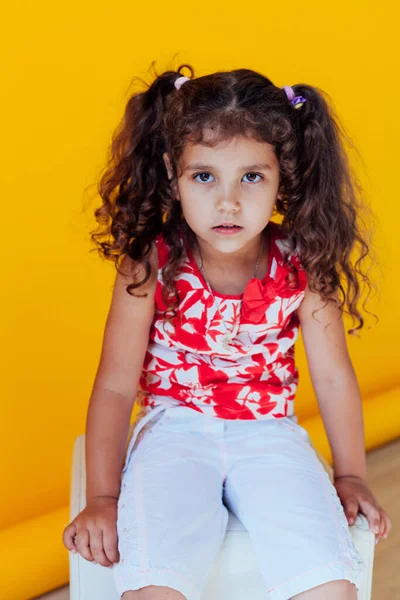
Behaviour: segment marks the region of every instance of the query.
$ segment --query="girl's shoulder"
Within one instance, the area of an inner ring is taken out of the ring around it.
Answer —
[[[150,266],[150,275],[149,280],[145,281],[147,274],[145,264],[143,260],[134,260],[127,253],[122,259],[117,270],[115,281],[115,286],[127,288],[128,285],[140,283],[140,285],[129,292],[128,297],[133,293],[146,294],[150,303],[150,298],[154,297],[157,282],[158,264],[158,254],[156,241],[152,241],[150,251],[146,256]]]

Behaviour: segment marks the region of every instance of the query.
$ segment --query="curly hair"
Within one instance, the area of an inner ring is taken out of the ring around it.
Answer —
[[[119,272],[119,259],[126,255],[145,268],[144,280],[127,285],[128,293],[146,283],[152,274],[148,255],[156,236],[162,233],[170,252],[170,261],[162,270],[164,300],[173,314],[180,300],[173,281],[184,258],[184,250],[178,242],[178,233],[183,230],[191,244],[191,230],[182,217],[180,205],[174,192],[179,175],[177,167],[186,142],[212,145],[236,136],[250,136],[255,140],[271,144],[279,162],[281,198],[277,199],[274,211],[283,216],[281,227],[291,245],[298,253],[307,275],[310,290],[318,292],[322,300],[336,302],[341,309],[360,321],[358,327],[347,331],[352,335],[365,324],[357,305],[361,294],[359,278],[371,289],[371,282],[361,265],[370,252],[370,241],[362,229],[361,211],[368,207],[361,202],[362,188],[350,167],[344,144],[354,145],[345,133],[323,91],[307,84],[292,85],[294,92],[307,100],[296,111],[283,90],[262,74],[250,69],[221,71],[195,78],[193,68],[185,63],[177,69],[157,74],[152,82],[129,98],[121,121],[113,135],[108,163],[97,187],[103,204],[93,212],[100,227],[90,234],[104,258],[114,261]],[[185,66],[192,76],[178,91],[173,84]],[[163,158],[164,152],[170,157],[172,174],[170,179]],[[213,133],[212,141],[204,141],[204,131],[211,129]],[[358,258],[352,262],[351,255],[356,248],[359,252]]]

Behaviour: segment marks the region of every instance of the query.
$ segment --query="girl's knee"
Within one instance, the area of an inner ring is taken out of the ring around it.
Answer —
[[[357,589],[355,585],[348,580],[341,579],[343,580],[337,580],[322,584],[292,597],[290,600],[357,600]]]
[[[129,590],[123,593],[120,600],[187,600],[185,596],[179,591],[167,586],[150,585],[141,588],[137,590]]]

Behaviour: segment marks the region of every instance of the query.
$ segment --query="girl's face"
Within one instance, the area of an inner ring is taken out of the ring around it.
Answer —
[[[279,186],[279,164],[273,150],[273,146],[265,142],[259,142],[251,138],[236,137],[226,142],[222,142],[212,148],[187,142],[178,167],[178,173],[183,172],[178,180],[178,199],[181,203],[183,215],[187,223],[196,235],[200,245],[214,251],[231,254],[252,246],[252,241],[259,239],[259,235],[269,222],[274,208]],[[221,234],[215,227],[224,223],[232,223],[241,227],[236,233],[228,235]],[[168,156],[164,154],[164,161],[169,172]]]

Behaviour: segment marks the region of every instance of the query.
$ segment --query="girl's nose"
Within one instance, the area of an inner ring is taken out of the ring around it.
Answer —
[[[220,211],[224,211],[228,212],[233,211],[235,212],[239,210],[240,206],[240,204],[237,199],[233,196],[232,195],[228,196],[219,197],[217,201],[217,210]]]

